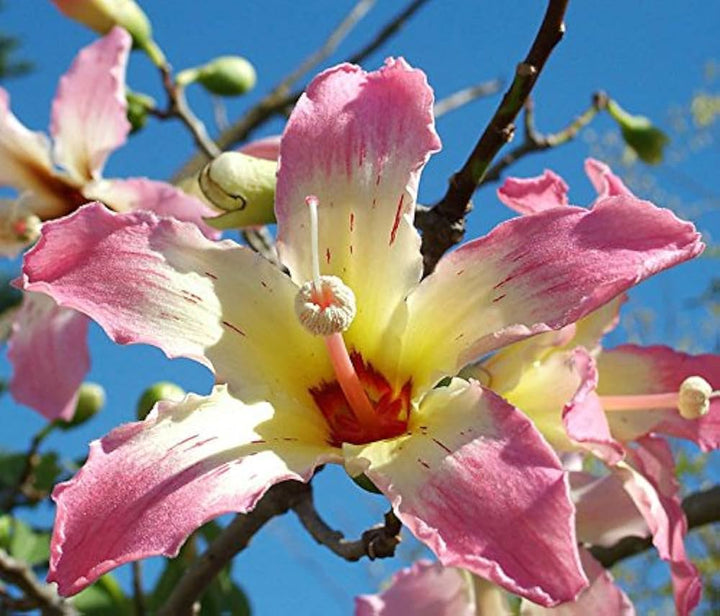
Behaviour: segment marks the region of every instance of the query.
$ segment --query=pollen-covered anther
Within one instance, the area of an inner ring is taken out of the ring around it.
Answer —
[[[680,387],[678,395],[678,408],[681,416],[687,419],[696,419],[706,414],[709,410],[710,400],[713,395],[713,391],[711,386],[706,380],[699,376],[692,376],[685,379]]]
[[[295,300],[295,310],[301,323],[312,333],[316,335],[327,336],[347,330],[351,324],[356,314],[356,304],[354,292],[336,276],[320,276],[318,285],[315,281],[309,281],[300,287]]]

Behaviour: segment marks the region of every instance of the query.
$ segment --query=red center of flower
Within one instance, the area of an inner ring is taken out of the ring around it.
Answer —
[[[372,421],[360,421],[337,380],[322,383],[310,389],[312,397],[325,418],[331,431],[332,444],[338,446],[344,443],[361,444],[398,436],[406,431],[409,417],[412,385],[410,381],[406,382],[399,391],[394,390],[384,376],[363,360],[362,356],[356,352],[351,352],[350,358],[359,380],[372,407]]]

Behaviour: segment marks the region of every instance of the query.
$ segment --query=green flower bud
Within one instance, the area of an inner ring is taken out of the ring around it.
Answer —
[[[126,92],[127,106],[127,117],[131,125],[131,134],[140,130],[146,125],[148,117],[148,110],[154,108],[155,104],[154,99],[144,94],[128,91]]]
[[[103,387],[95,383],[83,383],[80,388],[75,410],[71,421],[56,420],[55,425],[62,430],[68,430],[76,427],[86,422],[99,412],[105,404],[106,398]]]
[[[186,69],[178,74],[176,80],[179,85],[186,85],[193,82],[198,82],[211,93],[222,96],[236,96],[241,95],[252,89],[256,82],[256,71],[250,62],[244,58],[237,56],[222,56],[200,67]]]
[[[142,394],[137,405],[137,416],[138,420],[144,420],[156,403],[163,400],[180,401],[185,397],[186,393],[181,387],[171,382],[166,381],[162,381],[156,383],[145,390]]]
[[[198,178],[199,185],[206,199],[213,205],[226,213],[218,217],[205,220],[213,227],[222,229],[264,225],[275,222],[274,207],[277,166],[277,162],[253,157],[239,152],[225,152],[205,166]]]
[[[353,482],[366,491],[371,493],[378,494],[383,494],[365,474],[361,474],[352,478]]]
[[[607,108],[609,113],[618,124],[626,144],[637,154],[640,159],[649,164],[659,164],[663,158],[663,150],[669,139],[665,133],[653,126],[649,118],[642,116],[631,115],[621,108],[614,100],[609,100]]]

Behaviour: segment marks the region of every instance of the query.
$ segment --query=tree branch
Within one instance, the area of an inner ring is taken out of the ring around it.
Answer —
[[[236,554],[245,549],[254,535],[271,519],[286,512],[311,489],[308,485],[294,481],[286,481],[270,488],[251,512],[238,515],[221,533],[200,558],[189,567],[159,612],[157,616],[189,616],[193,614],[193,606],[214,578],[232,559]]]
[[[238,121],[224,131],[217,137],[216,142],[220,150],[227,150],[248,138],[252,132],[268,120],[276,115],[283,114],[288,107],[296,102],[304,89],[288,92],[288,78],[285,78],[254,106],[247,111]],[[347,59],[350,63],[359,63],[368,55],[377,49],[399,30],[402,25],[429,0],[414,0],[376,35],[368,45]],[[173,176],[172,181],[176,182],[183,178],[196,174],[209,159],[203,151],[197,153],[183,165],[181,169]],[[357,8],[357,5],[340,25],[346,24]],[[295,71],[290,76],[303,73],[302,66]],[[335,36],[337,29],[331,36]]]
[[[4,550],[0,549],[0,578],[16,586],[25,593],[26,597],[32,605],[38,609],[43,616],[73,616],[77,614],[76,609],[67,601],[58,595],[53,586],[45,584],[39,581],[28,565],[11,557]]]
[[[394,555],[396,546],[401,542],[399,535],[402,525],[392,510],[385,514],[384,523],[367,530],[362,535],[360,539],[353,541],[346,540],[342,533],[329,527],[316,511],[312,497],[312,492],[308,491],[292,508],[298,517],[303,526],[318,543],[327,547],[335,554],[348,561],[354,562],[366,556],[373,560],[377,558],[386,558]]]
[[[517,67],[515,77],[490,122],[463,167],[451,178],[445,195],[435,206],[418,217],[417,224],[423,234],[422,250],[424,257],[426,275],[432,271],[440,258],[450,247],[458,243],[464,235],[465,215],[469,211],[472,194],[481,182],[489,166],[500,149],[512,139],[515,130],[514,121],[530,94],[549,56],[564,34],[564,17],[569,0],[549,0],[545,15],[528,55]]]
[[[434,115],[436,119],[454,110],[480,98],[490,96],[498,92],[502,85],[501,79],[494,79],[489,81],[484,82],[465,88],[437,101],[434,106]]]
[[[708,490],[691,494],[684,499],[682,504],[688,521],[688,530],[714,522],[720,522],[720,486],[716,486]],[[590,548],[591,553],[603,566],[607,568],[622,560],[643,552],[652,547],[652,537],[645,538],[635,537],[625,537],[611,547],[594,546]]]

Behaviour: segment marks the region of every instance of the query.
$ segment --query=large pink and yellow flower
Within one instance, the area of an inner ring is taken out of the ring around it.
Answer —
[[[199,200],[166,183],[143,178],[121,179],[102,179],[102,170],[110,153],[125,142],[130,128],[126,115],[125,73],[131,42],[130,36],[122,28],[114,28],[107,35],[80,51],[68,72],[62,77],[53,104],[50,130],[52,145],[46,135],[28,130],[10,111],[8,93],[0,87],[0,187],[11,187],[19,193],[16,200],[0,200],[0,254],[13,256],[37,238],[41,222],[64,216],[90,200],[100,200],[116,211],[143,209],[194,222],[211,238],[219,234],[204,223],[203,216],[214,216],[214,211]],[[35,409],[49,419],[70,419],[75,409],[79,387],[90,368],[85,338],[87,320],[85,316],[58,306],[47,297],[30,297],[27,293],[14,320],[9,355],[13,368],[10,390],[16,400]]]
[[[650,204],[631,197],[608,197],[590,211],[570,207],[512,221],[449,254],[425,280],[413,216],[420,170],[440,144],[433,125],[432,94],[422,73],[399,59],[370,74],[347,64],[328,70],[314,80],[293,111],[282,139],[276,198],[279,253],[289,275],[234,242],[209,242],[193,226],[144,212],[116,215],[97,205],[86,206],[75,215],[44,226],[42,237],[25,258],[24,286],[92,316],[117,343],[153,343],[172,357],[191,357],[212,369],[219,384],[209,396],[190,395],[180,403],[160,403],[144,422],[122,426],[93,444],[85,468],[53,493],[58,506],[49,575],[63,594],[73,594],[116,565],[152,554],[174,555],[189,533],[208,519],[226,512],[251,510],[270,486],[285,479],[308,481],[319,463],[341,462],[353,476],[363,473],[388,497],[401,521],[447,565],[462,567],[542,605],[573,599],[587,584],[579,559],[566,475],[555,453],[521,412],[478,382],[455,377],[464,365],[509,343],[574,322],[646,276],[698,254],[703,247],[693,226]]]

